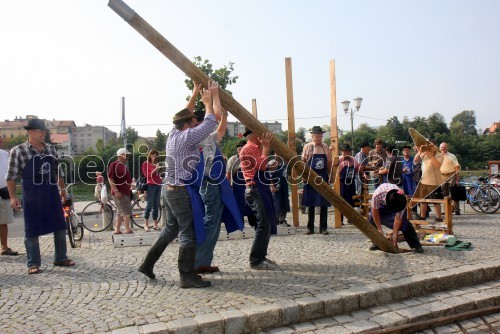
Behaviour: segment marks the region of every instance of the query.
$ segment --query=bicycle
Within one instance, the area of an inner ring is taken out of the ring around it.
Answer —
[[[113,221],[114,215],[114,211],[117,209],[115,203],[110,196],[108,203],[104,204],[99,200],[90,203],[83,209],[81,214],[83,226],[88,230],[92,232],[100,232],[109,228]],[[132,208],[131,219],[131,224],[139,228],[144,228],[144,219],[142,215],[144,211],[145,207],[141,200],[138,198],[133,198],[131,201]],[[161,218],[161,212],[160,210],[158,220]],[[133,192],[134,196],[137,193]]]
[[[477,182],[466,182],[460,181],[459,184],[465,186],[469,188],[467,192],[467,201],[474,211],[478,212],[482,212],[490,214],[496,213],[500,208],[500,192],[493,185],[489,183],[487,178],[483,177],[479,177]]]
[[[66,224],[66,228],[71,248],[76,248],[76,241],[80,241],[83,239],[84,233],[83,225],[74,210],[72,198],[71,196],[68,196],[65,201],[63,205],[63,210]]]

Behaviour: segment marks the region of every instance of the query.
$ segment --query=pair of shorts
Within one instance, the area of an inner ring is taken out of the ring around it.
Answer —
[[[0,199],[0,225],[5,225],[10,224],[14,222],[13,211],[10,202],[10,200],[6,199]]]
[[[426,184],[419,183],[413,197],[423,199],[421,198],[432,199],[444,199],[443,194],[441,188],[441,186],[425,185]]]
[[[114,194],[113,199],[115,203],[117,210],[118,215],[122,217],[125,216],[130,216],[132,212],[132,209],[130,197],[127,195],[122,195],[121,199],[117,198]]]

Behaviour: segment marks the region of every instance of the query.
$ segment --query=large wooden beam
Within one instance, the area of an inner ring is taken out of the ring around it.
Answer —
[[[295,121],[294,108],[293,91],[292,68],[292,62],[290,57],[285,58],[286,89],[287,97],[288,128],[288,146],[291,151],[296,153],[296,142]],[[292,181],[291,188],[292,210],[293,225],[297,227],[299,226],[299,208],[298,197],[297,174],[296,169],[291,169],[291,175]]]
[[[359,229],[382,250],[392,253],[398,253],[398,249],[392,244],[360,215],[341,197],[332,190],[328,183],[324,182],[320,176],[306,166],[296,154],[290,150],[284,143],[274,136],[271,141],[271,145],[275,152],[288,162],[291,167],[295,169],[298,175],[304,175],[307,179],[308,183],[314,187],[323,197],[335,206],[341,212]],[[130,25],[173,63],[182,71],[195,82],[202,84],[206,87],[209,79],[209,77],[203,72],[191,61],[178,50],[173,45],[121,0],[110,0],[108,5]],[[222,105],[227,110],[256,134],[259,135],[267,131],[266,127],[256,119],[240,104],[230,95],[220,88],[219,94]]]
[[[330,82],[331,104],[331,132],[330,136],[331,142],[330,148],[332,157],[333,165],[332,172],[334,176],[334,191],[340,195],[340,180],[338,175],[339,157],[338,132],[337,115],[336,92],[335,62],[334,60],[330,60]],[[340,210],[334,210],[334,223],[335,228],[340,228],[342,225],[341,213]]]

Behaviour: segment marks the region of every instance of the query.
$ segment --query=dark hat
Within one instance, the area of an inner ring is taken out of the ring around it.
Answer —
[[[311,130],[310,131],[311,134],[322,134],[326,132],[324,131],[323,130],[320,126],[313,126]]]
[[[344,144],[341,146],[341,150],[344,151],[351,151],[351,148],[349,144]]]
[[[247,142],[245,140],[241,140],[237,143],[236,148],[237,148],[245,146]]]
[[[245,127],[245,132],[243,134],[244,137],[246,137],[251,134],[254,133],[247,127]]]
[[[37,129],[45,131],[47,131],[44,120],[38,119],[31,119],[27,122],[29,123],[25,126],[24,125],[24,129],[29,130]]]
[[[404,210],[406,206],[407,202],[406,196],[404,194],[403,190],[392,189],[387,193],[386,198],[386,207],[389,211],[394,212],[398,212]]]
[[[408,145],[404,145],[401,149],[401,151],[405,149],[406,148],[407,148],[411,150],[412,148],[412,147]]]
[[[195,114],[186,108],[185,108],[174,115],[173,119],[173,123],[176,124],[183,123],[181,122],[186,121],[197,117]]]
[[[366,142],[361,143],[359,146],[359,148],[362,148],[367,146],[370,147],[370,144],[369,143],[365,141]]]
[[[201,110],[195,110],[194,113],[196,117],[198,122],[202,122],[204,120],[205,116],[205,112],[202,108]]]

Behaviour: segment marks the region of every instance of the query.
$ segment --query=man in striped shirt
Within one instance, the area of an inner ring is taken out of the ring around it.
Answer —
[[[421,245],[415,230],[413,226],[407,218],[406,211],[406,207],[407,201],[403,191],[396,185],[389,183],[383,183],[375,190],[372,196],[369,222],[376,227],[379,232],[383,235],[382,225],[392,229],[392,241],[395,247],[397,247],[397,237],[400,230],[402,232],[408,245],[418,253],[423,253],[424,251]],[[372,244],[369,250],[379,250],[378,246]]]
[[[152,245],[138,271],[151,279],[156,278],[153,270],[154,266],[168,245],[179,235],[180,245],[178,259],[178,267],[180,274],[181,288],[203,288],[211,285],[210,281],[204,281],[195,274],[194,267],[196,248],[196,240],[194,226],[192,200],[187,188],[197,165],[200,154],[199,146],[202,140],[209,136],[217,127],[217,119],[220,119],[220,109],[215,115],[213,110],[211,91],[218,89],[218,83],[209,80],[208,90],[203,89],[201,93],[202,100],[206,110],[206,116],[202,123],[198,125],[197,118],[194,111],[196,99],[202,85],[195,84],[191,97],[185,109],[175,114],[173,121],[175,127],[170,131],[166,147],[166,174],[164,182],[165,192],[167,221],[165,226],[156,242]]]

